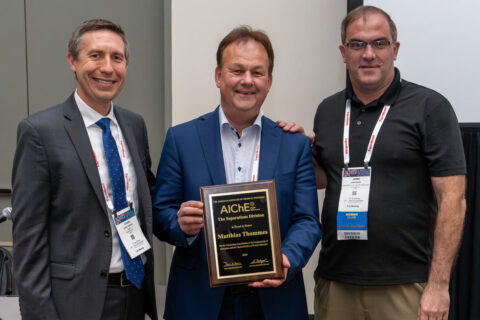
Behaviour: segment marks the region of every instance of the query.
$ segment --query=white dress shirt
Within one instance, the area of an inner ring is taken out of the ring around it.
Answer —
[[[117,273],[123,271],[124,267],[120,252],[119,239],[112,217],[113,204],[112,199],[112,188],[103,146],[102,129],[95,123],[105,117],[87,105],[79,96],[75,90],[74,97],[86,127],[97,165],[98,170],[107,207],[111,229],[112,251],[109,273]],[[138,206],[137,181],[133,161],[113,111],[113,103],[109,113],[106,117],[110,118],[110,128],[112,135],[116,142],[119,155],[121,160],[125,178],[126,197],[128,203],[132,203],[136,213]]]

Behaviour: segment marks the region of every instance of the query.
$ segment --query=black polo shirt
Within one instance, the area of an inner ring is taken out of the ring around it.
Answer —
[[[356,98],[349,82],[346,89],[327,98],[319,105],[314,122],[315,141],[313,148],[314,156],[326,172],[328,180],[321,219],[324,231],[318,266],[314,275],[331,280],[360,285],[386,285],[427,281],[432,252],[434,226],[436,219],[437,207],[431,180],[431,176],[440,177],[467,173],[462,143],[456,116],[449,102],[435,91],[401,79],[397,68],[393,82],[384,94],[377,100],[365,106]],[[350,133],[350,167],[362,166],[370,137],[384,105],[392,105],[377,138],[370,163],[372,170],[368,215],[368,240],[337,240],[336,228],[338,204],[341,187],[343,162],[342,144],[346,97],[352,98]]]

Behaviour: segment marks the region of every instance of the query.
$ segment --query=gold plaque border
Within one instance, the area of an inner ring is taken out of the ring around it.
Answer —
[[[267,212],[265,213],[268,217],[269,233],[270,243],[273,244],[274,243],[272,227],[272,218],[270,212],[271,212],[269,196],[269,190],[265,188],[266,189],[258,189],[247,191],[240,191],[212,194],[208,194],[208,200],[211,208],[213,207],[212,202],[212,197],[218,197],[228,195],[243,194],[247,194],[259,192],[265,192],[267,203]],[[216,267],[216,274],[218,279],[224,279],[244,277],[244,275],[237,275],[221,276],[219,272],[219,264],[217,246],[217,240],[215,236],[213,236],[212,239],[213,241],[214,255]],[[248,273],[249,276],[268,274],[275,273],[277,272],[276,262],[276,258],[272,246],[270,246],[270,250],[272,257],[273,271],[268,271],[252,273]],[[217,234],[216,233],[215,228],[215,224],[213,223],[211,224],[213,235]],[[209,210],[211,222],[214,218],[213,210]]]
[[[280,279],[284,277],[284,271],[282,265],[281,239],[279,226],[275,187],[274,180],[263,180],[254,182],[232,184],[208,186],[200,188],[201,197],[204,204],[203,214],[205,238],[210,281],[210,286],[214,287],[226,285],[232,285],[248,283],[265,279]],[[250,193],[265,191],[267,199],[267,213],[270,232],[270,236],[272,257],[273,271],[269,271],[225,276],[220,276],[219,271],[219,261],[217,253],[214,220],[212,205],[212,196],[217,196],[235,194]]]

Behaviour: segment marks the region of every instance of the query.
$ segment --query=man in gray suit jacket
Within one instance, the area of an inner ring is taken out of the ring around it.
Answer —
[[[128,61],[128,43],[121,27],[107,20],[89,20],[77,27],[70,40],[67,56],[69,64],[77,79],[76,91],[64,102],[27,118],[19,124],[17,148],[14,161],[12,183],[14,266],[20,300],[22,319],[89,319],[115,319],[144,320],[146,314],[157,320],[153,279],[153,256],[150,247],[152,240],[150,182],[153,182],[145,123],[141,116],[112,104],[112,100],[123,89]],[[131,218],[126,221],[138,227],[135,233],[126,235],[142,241],[138,251],[132,252],[132,243],[122,236],[126,230],[118,219],[125,216]]]

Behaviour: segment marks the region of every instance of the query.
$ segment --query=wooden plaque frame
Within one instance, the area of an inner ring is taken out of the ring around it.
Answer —
[[[282,264],[281,237],[279,227],[276,197],[274,179],[254,182],[201,187],[201,197],[204,204],[204,226],[210,281],[210,287],[248,283],[265,279],[281,279],[285,276]]]

